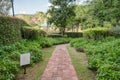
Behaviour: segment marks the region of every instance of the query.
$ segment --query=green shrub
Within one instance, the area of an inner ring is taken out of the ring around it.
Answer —
[[[119,48],[120,44],[120,40],[119,38],[111,37],[107,37],[107,38],[99,40],[87,40],[83,38],[79,38],[71,41],[71,45],[77,49],[78,48],[83,48],[88,57],[88,68],[96,71],[97,73],[97,80],[119,80],[120,78],[120,50]]]
[[[60,34],[51,34],[47,35],[48,37],[57,38],[64,37]]]
[[[98,73],[97,75],[97,80],[120,80],[120,66],[113,63],[112,64],[106,63],[107,64],[103,64],[98,70],[99,75]]]
[[[38,42],[42,48],[44,48],[49,47],[53,45],[53,39],[45,37],[43,38],[44,37],[39,37]]]
[[[24,22],[24,21],[17,18],[2,16],[0,16],[0,45],[12,44],[16,42],[21,40],[21,34],[20,30],[23,25],[28,25],[28,24]]]
[[[95,40],[104,38],[109,36],[110,35],[109,28],[102,28],[99,27],[95,28],[90,28],[83,31],[83,36],[88,39],[94,39]]]
[[[56,34],[49,34],[48,37],[56,38],[67,37],[73,38],[82,37],[83,36],[82,32],[65,32],[64,36],[61,34],[60,33]]]
[[[41,48],[48,47],[49,47],[56,44],[68,43],[71,39],[69,38],[52,38],[42,37],[37,38],[39,39],[31,40],[21,40],[20,42],[16,42],[15,44],[3,46],[0,47],[0,80],[14,80],[15,77],[17,73],[21,70],[20,65],[19,58],[20,60],[20,55],[26,53],[28,53],[29,52],[31,56],[31,61],[30,59],[31,64],[30,62],[31,65],[40,61],[43,60],[42,55]]]
[[[82,37],[83,36],[82,32],[67,32],[64,34],[68,36],[67,37],[75,38]]]
[[[18,64],[18,62],[16,61],[11,61],[10,59],[6,58],[5,58],[1,60],[0,63],[0,80],[13,80],[14,77],[15,79],[15,74],[19,71]]]
[[[51,42],[55,45],[68,43],[71,41],[71,38],[54,38],[53,42]]]
[[[37,40],[41,47],[44,48],[49,47],[53,45],[63,44],[68,43],[71,41],[71,38],[53,38],[43,37],[39,37],[38,40]]]
[[[37,39],[41,36],[45,36],[46,34],[47,33],[38,28],[28,27],[30,26],[24,26],[24,28],[23,26],[21,31],[22,33],[22,37],[25,39]]]
[[[120,37],[120,26],[116,26],[118,27],[112,27],[110,30],[111,35],[116,37]]]
[[[16,74],[19,72],[20,68],[20,64],[19,62],[20,58],[20,54],[27,53],[29,52],[31,56],[31,65],[34,63],[38,62],[42,60],[42,55],[41,48],[40,44],[36,41],[33,41],[23,40],[21,41],[16,43],[8,46],[1,46],[0,49],[0,80],[12,80],[14,79]]]

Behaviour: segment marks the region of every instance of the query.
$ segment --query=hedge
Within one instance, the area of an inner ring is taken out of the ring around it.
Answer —
[[[0,45],[6,45],[14,43],[20,40],[21,40],[21,34],[20,30],[21,26],[26,25],[28,25],[26,22],[17,18],[10,17],[6,16],[0,16]]]
[[[41,30],[41,29],[27,26],[23,26],[25,27],[22,27],[21,34],[22,32],[22,38],[27,39],[37,39],[41,36],[46,36],[46,32]]]
[[[63,37],[62,34],[51,34],[47,35],[47,37],[58,38]]]
[[[83,30],[83,36],[88,39],[94,39],[95,40],[107,37],[108,36],[110,36],[110,32],[109,28],[105,28],[98,27],[94,28],[90,28],[85,30]]]
[[[83,33],[81,32],[67,32],[64,34],[68,36],[67,37],[77,38],[78,37],[82,37],[83,35]]]
[[[111,27],[110,32],[111,35],[116,37],[120,37],[120,26],[116,26],[118,27]]]
[[[65,37],[74,38],[83,37],[83,33],[81,32],[65,32],[64,36],[61,34],[60,33],[56,34],[51,34],[47,36],[49,37],[56,38]]]

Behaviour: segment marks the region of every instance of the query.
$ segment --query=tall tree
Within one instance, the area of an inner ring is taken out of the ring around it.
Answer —
[[[89,3],[92,7],[92,9],[91,9],[93,12],[93,17],[94,17],[98,19],[101,26],[105,25],[104,24],[104,21],[114,22],[112,23],[116,25],[115,26],[119,23],[120,19],[120,0],[88,0],[91,2]]]
[[[9,11],[11,7],[11,0],[0,0],[0,14],[4,15],[8,15]]]
[[[48,21],[52,24],[52,23],[58,27],[59,27],[60,30],[63,35],[64,35],[65,29],[67,25],[68,19],[71,18],[72,15],[74,15],[74,11],[71,7],[74,3],[75,0],[49,0],[52,5],[50,8],[49,12],[51,16]]]

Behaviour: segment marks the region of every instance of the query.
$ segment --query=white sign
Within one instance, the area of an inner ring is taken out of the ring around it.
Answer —
[[[30,64],[30,53],[25,53],[27,54],[21,54],[20,57],[20,66],[22,66]]]

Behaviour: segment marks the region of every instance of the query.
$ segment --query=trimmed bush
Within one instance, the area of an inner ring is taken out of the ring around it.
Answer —
[[[54,38],[53,43],[55,45],[68,43],[71,41],[71,38]]]
[[[27,39],[33,39],[31,40],[36,39],[37,39],[41,36],[46,36],[46,32],[41,30],[42,29],[30,27],[29,26],[25,26],[21,28],[23,29],[21,30],[22,34],[22,38]]]
[[[63,37],[62,34],[49,34],[48,37],[57,38]]]
[[[77,38],[78,37],[82,37],[83,36],[82,32],[67,32],[64,34],[68,36],[67,37]]]
[[[42,48],[44,48],[51,47],[53,44],[53,40],[55,39],[44,37],[39,37],[38,40],[38,42]]]
[[[28,25],[26,22],[17,18],[10,17],[4,16],[0,16],[0,45],[12,44],[16,42],[21,40],[21,31],[20,33],[21,26],[26,25]]]
[[[118,27],[113,27],[110,29],[110,33],[111,35],[116,37],[120,37],[120,26],[116,26]]]
[[[104,38],[110,36],[110,32],[109,28],[102,28],[99,27],[95,28],[90,28],[83,31],[83,36],[88,39],[94,39],[95,40]]]

